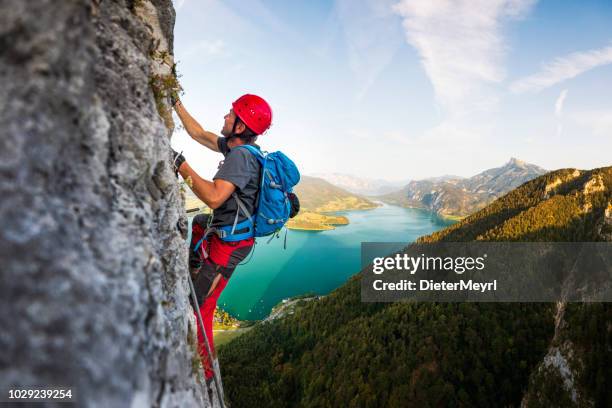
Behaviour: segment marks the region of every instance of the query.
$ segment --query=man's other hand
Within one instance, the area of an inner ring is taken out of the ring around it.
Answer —
[[[182,153],[179,153],[172,149],[172,157],[173,169],[175,173],[175,174],[178,178],[178,173],[181,166],[186,160]]]

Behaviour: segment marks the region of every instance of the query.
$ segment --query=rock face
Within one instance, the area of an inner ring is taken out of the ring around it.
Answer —
[[[152,73],[170,72],[174,15],[171,0],[105,1],[4,0],[0,18],[0,216],[0,260],[2,266],[0,292],[0,391],[4,400],[8,387],[54,386],[71,387],[81,406],[202,406],[201,388],[192,371],[192,350],[188,344],[189,305],[184,234],[178,228],[184,220],[183,200],[169,162],[169,125],[160,119],[160,109],[167,109],[158,89],[152,89]]]

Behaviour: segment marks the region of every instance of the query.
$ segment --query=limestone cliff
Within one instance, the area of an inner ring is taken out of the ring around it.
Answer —
[[[187,300],[186,247],[179,226],[185,224],[183,201],[169,162],[169,136],[173,127],[165,97],[172,86],[172,37],[175,13],[170,0],[101,1],[4,0],[0,17],[0,222],[0,260],[2,266],[0,292],[0,393],[12,386],[71,386],[81,406],[201,406],[204,401],[192,370],[193,352],[188,343],[190,307]]]

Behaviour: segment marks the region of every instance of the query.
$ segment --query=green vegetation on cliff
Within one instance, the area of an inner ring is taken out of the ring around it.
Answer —
[[[306,407],[518,406],[524,398],[533,406],[545,406],[547,401],[580,402],[597,406],[610,406],[610,369],[610,304],[573,304],[561,315],[562,325],[555,330],[556,304],[397,303],[391,304],[361,303],[359,274],[328,296],[306,304],[291,315],[255,326],[251,331],[219,350],[227,395],[233,406]],[[590,171],[558,170],[528,182],[457,224],[422,239],[429,242],[482,240],[517,241],[594,241],[611,240],[610,200],[612,188],[612,167]],[[553,338],[564,345],[562,353],[571,354],[570,367],[575,381],[569,387],[554,366],[545,364],[555,345]]]

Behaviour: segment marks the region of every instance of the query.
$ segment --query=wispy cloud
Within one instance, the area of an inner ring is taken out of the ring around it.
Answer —
[[[566,99],[568,91],[568,89],[563,89],[558,97],[555,102],[555,114],[559,119],[562,115],[564,103]]]
[[[560,93],[555,102],[555,113],[556,117],[560,120],[563,114],[563,109],[564,103],[566,99],[568,91],[569,90],[565,89],[560,92]],[[557,130],[556,135],[558,139],[562,134],[563,130],[563,125],[560,121],[557,125]]]
[[[509,18],[521,18],[531,10],[535,0],[461,0],[457,1],[443,0],[433,2],[429,0],[402,0],[393,9],[402,16],[407,41],[418,51],[423,66],[433,86],[438,101],[450,116],[460,116],[473,111],[487,110],[496,104],[498,96],[491,86],[503,81],[506,75],[503,63],[506,47],[502,34],[503,23]]]
[[[540,72],[526,77],[513,82],[510,87],[511,91],[515,93],[519,93],[531,91],[538,91],[564,81],[575,77],[585,72],[600,66],[612,63],[612,46],[581,52],[575,52],[563,57],[559,57],[543,66]]]
[[[335,12],[343,32],[348,49],[349,65],[361,85],[356,98],[361,99],[383,70],[391,61],[395,53],[402,43],[400,26],[397,15],[393,11],[393,5],[396,0],[335,0]]]

